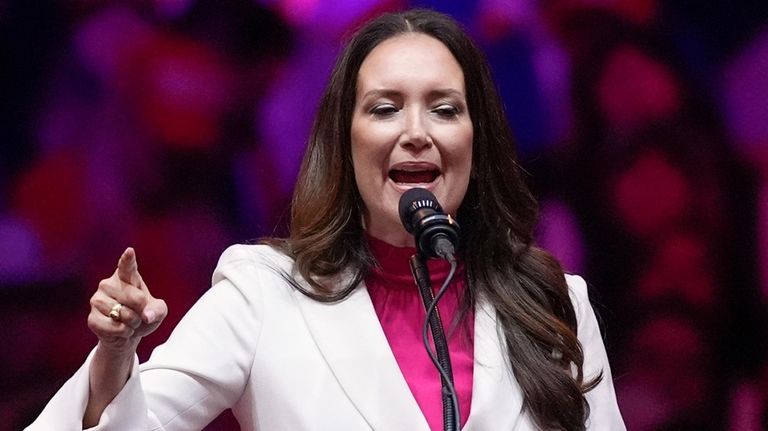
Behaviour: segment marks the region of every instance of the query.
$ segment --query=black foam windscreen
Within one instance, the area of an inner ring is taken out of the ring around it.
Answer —
[[[414,216],[419,210],[426,209],[430,209],[435,212],[442,212],[442,209],[434,195],[429,191],[423,188],[411,188],[402,195],[399,201],[399,213],[401,221],[404,226],[409,233],[414,233]]]

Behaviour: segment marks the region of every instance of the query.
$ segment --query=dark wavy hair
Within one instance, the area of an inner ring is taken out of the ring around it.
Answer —
[[[472,178],[457,216],[462,225],[462,244],[471,252],[463,255],[469,289],[464,306],[470,308],[479,298],[495,308],[511,368],[522,389],[525,405],[540,428],[548,429],[583,430],[590,411],[583,394],[599,383],[601,376],[587,383],[582,375],[583,353],[576,334],[577,322],[562,268],[554,258],[531,243],[539,208],[525,183],[516,158],[514,142],[484,56],[455,21],[443,14],[428,10],[410,10],[400,13],[386,13],[365,24],[349,41],[338,59],[320,103],[293,196],[289,238],[270,242],[295,259],[294,271],[309,282],[311,289],[298,288],[305,294],[319,301],[332,302],[342,300],[356,288],[375,262],[365,242],[362,221],[362,200],[355,182],[351,152],[351,125],[359,67],[368,54],[382,41],[406,33],[423,33],[440,41],[451,51],[463,70],[469,111],[474,129]],[[351,275],[351,281],[343,287],[330,283],[343,272]]]

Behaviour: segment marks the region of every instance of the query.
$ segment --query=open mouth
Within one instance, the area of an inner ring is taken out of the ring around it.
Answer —
[[[397,184],[426,184],[435,181],[440,174],[440,170],[435,169],[411,170],[393,169],[389,171],[389,178]]]

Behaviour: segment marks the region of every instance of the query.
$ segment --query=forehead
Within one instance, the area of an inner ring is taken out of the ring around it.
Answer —
[[[464,75],[461,67],[456,59],[450,51],[441,41],[422,33],[408,33],[393,37],[382,42],[373,49],[364,60],[358,73],[358,92],[376,88],[397,88],[406,90],[423,86],[452,88],[464,94]]]

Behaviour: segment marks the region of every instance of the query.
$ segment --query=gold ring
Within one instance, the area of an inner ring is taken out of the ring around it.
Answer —
[[[118,302],[113,305],[110,310],[108,314],[108,315],[112,320],[117,322],[121,321],[120,313],[123,307],[123,305],[122,304]]]

